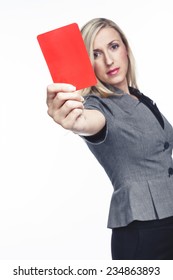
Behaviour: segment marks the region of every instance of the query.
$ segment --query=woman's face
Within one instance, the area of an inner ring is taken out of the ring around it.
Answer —
[[[94,60],[94,70],[97,77],[103,82],[110,84],[119,88],[127,92],[128,88],[126,76],[128,68],[128,57],[126,48],[118,32],[114,29],[110,27],[107,27],[100,30],[96,36],[94,42],[93,48]]]

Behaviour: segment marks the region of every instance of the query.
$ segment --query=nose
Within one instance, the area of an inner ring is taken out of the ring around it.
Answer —
[[[110,53],[109,55],[108,51],[107,53],[105,53],[104,57],[105,55],[105,63],[107,66],[111,66],[114,62],[112,57]]]

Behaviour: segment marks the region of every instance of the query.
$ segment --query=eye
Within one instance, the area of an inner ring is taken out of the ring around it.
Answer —
[[[93,53],[94,57],[94,59],[97,59],[101,54],[101,53],[97,51],[98,52],[95,52]]]
[[[119,44],[115,43],[111,45],[111,48],[114,50],[119,48]]]

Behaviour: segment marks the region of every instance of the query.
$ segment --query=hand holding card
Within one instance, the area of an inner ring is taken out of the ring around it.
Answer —
[[[71,84],[75,86],[77,90],[89,87],[95,85],[97,82],[87,51],[80,31],[78,26],[76,23],[72,23],[72,24],[64,26],[54,30],[38,35],[37,39],[48,67],[54,83],[66,83]]]

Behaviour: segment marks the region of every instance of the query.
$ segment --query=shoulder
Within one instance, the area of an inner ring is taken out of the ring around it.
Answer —
[[[107,97],[103,97],[96,94],[89,94],[83,98],[85,99],[84,103],[84,107],[87,109],[97,109],[102,111],[103,113],[108,114],[114,115],[115,107],[116,107],[116,103],[115,99],[118,97],[111,95]]]

